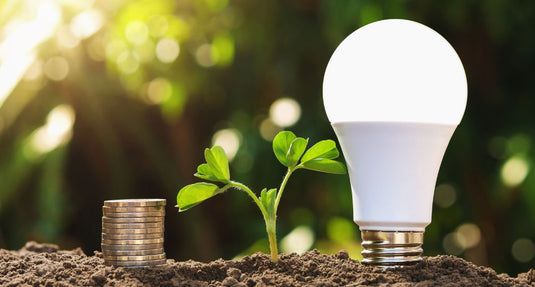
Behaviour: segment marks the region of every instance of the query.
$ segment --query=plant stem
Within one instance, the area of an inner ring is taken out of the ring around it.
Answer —
[[[276,233],[276,215],[272,216],[274,217],[269,217],[267,221],[266,222],[266,228],[270,247],[272,263],[273,262],[277,263],[278,259],[278,251]]]
[[[255,202],[261,211],[263,215],[265,222],[267,231],[271,254],[271,258],[273,262],[278,262],[278,250],[276,234],[276,217],[278,206],[287,183],[292,173],[300,167],[298,166],[293,168],[289,168],[277,192],[277,196],[273,205],[272,212],[268,212],[262,203],[254,193],[253,191],[243,184],[235,181],[230,181],[229,185],[238,189],[245,191]]]
[[[278,259],[278,251],[276,235],[276,213],[269,214],[261,202],[251,189],[239,182],[231,181],[229,184],[229,186],[245,191],[255,202],[261,211],[266,225],[266,231],[267,231],[270,248],[272,261],[277,263]]]
[[[275,213],[276,215],[278,208],[279,204],[284,190],[287,183],[291,175],[295,169],[289,168],[285,176],[277,193],[277,195],[274,207]]]

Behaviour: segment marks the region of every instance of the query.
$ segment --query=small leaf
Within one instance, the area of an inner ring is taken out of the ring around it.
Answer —
[[[265,203],[267,214],[268,212],[268,217],[272,217],[276,216],[275,213],[275,204],[277,192],[277,189],[270,189],[266,194],[266,205]]]
[[[328,159],[315,159],[302,163],[302,164],[305,168],[310,170],[328,173],[337,174],[346,174],[347,172],[346,168],[344,164],[340,162]]]
[[[286,161],[288,165],[288,167],[293,167],[296,165],[303,154],[305,150],[308,143],[308,140],[300,137],[296,137],[291,143],[286,156]]]
[[[230,177],[228,161],[223,149],[219,146],[215,146],[210,149],[205,149],[205,157],[206,161],[212,172],[213,176],[217,178],[220,182],[227,183],[230,181]]]
[[[213,196],[218,194],[220,190],[218,186],[214,184],[208,183],[196,183],[185,186],[181,189],[177,195],[177,204],[179,208],[179,212],[185,211],[199,204],[203,201]]]
[[[274,189],[270,189],[267,193],[267,200],[268,206],[274,207],[275,202],[277,193],[277,189],[273,188]]]
[[[339,152],[334,141],[330,140],[322,140],[310,148],[303,156],[301,160],[302,163],[315,159],[334,159],[339,156]]]
[[[288,167],[287,158],[286,156],[290,148],[292,141],[297,137],[292,132],[288,131],[283,131],[278,133],[275,137],[273,141],[273,149],[274,153],[277,158],[283,165]]]
[[[219,181],[213,174],[213,173],[209,165],[205,163],[198,166],[197,171],[198,172],[193,175],[195,176],[202,179],[213,181]]]
[[[261,192],[260,200],[261,200],[263,206],[267,213],[268,214],[266,215],[271,217],[275,215],[275,202],[277,193],[277,189],[271,189],[268,191],[265,187]]]
[[[265,187],[261,192],[260,200],[262,203],[265,208],[267,204],[267,190]]]

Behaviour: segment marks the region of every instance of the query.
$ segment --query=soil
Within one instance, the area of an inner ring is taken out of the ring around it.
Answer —
[[[236,260],[218,260],[207,263],[191,261],[179,262],[169,259],[167,266],[161,267],[129,269],[104,266],[101,252],[95,251],[93,256],[87,256],[80,248],[68,251],[60,249],[55,245],[29,242],[19,251],[0,250],[0,286],[190,286],[359,286],[364,285],[397,286],[535,286],[535,269],[512,278],[505,274],[498,274],[490,268],[478,266],[459,258],[452,256],[425,257],[421,263],[408,267],[387,270],[363,265],[349,258],[347,252],[341,251],[333,255],[324,255],[315,250],[301,254],[282,254],[278,263],[272,263],[267,255],[259,253]]]

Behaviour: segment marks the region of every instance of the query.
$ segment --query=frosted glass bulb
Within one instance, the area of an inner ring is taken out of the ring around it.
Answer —
[[[357,121],[384,121],[459,124],[466,106],[467,88],[466,77],[461,61],[452,46],[438,33],[424,25],[406,20],[391,19],[371,23],[353,32],[337,47],[326,68],[323,86],[324,105],[330,122]]]
[[[464,112],[467,98],[467,84],[463,66],[456,52],[444,38],[431,29],[421,24],[406,20],[383,20],[365,26],[352,33],[337,47],[326,68],[323,86],[323,95],[326,112],[338,138],[348,167],[353,197],[354,221],[360,226],[363,242],[363,263],[385,266],[397,266],[421,260],[423,235],[426,226],[431,222],[432,202],[435,184],[441,162],[449,141]]]

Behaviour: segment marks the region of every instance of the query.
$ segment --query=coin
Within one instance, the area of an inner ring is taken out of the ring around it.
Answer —
[[[149,217],[129,218],[115,218],[103,216],[102,218],[102,222],[105,223],[136,223],[155,222],[163,222],[163,217]]]
[[[108,244],[102,243],[101,246],[103,253],[110,251],[123,250],[123,251],[138,250],[145,250],[158,249],[163,248],[163,243],[149,244],[124,245],[120,245]]]
[[[164,249],[162,248],[158,248],[158,249],[138,250],[104,250],[103,255],[106,256],[133,256],[148,255],[152,255],[164,253]]]
[[[164,210],[164,206],[154,206],[134,207],[115,207],[103,206],[103,210],[114,213],[125,212],[142,212],[159,211]]]
[[[164,238],[164,234],[162,233],[152,233],[132,234],[124,234],[102,233],[102,239],[109,239],[113,240],[122,239],[143,239],[160,238]]]
[[[119,234],[138,234],[157,233],[161,233],[165,232],[163,227],[161,228],[152,228],[134,229],[130,229],[124,228],[120,229],[108,228],[102,228],[102,233]]]
[[[108,200],[104,201],[104,206],[125,207],[129,207],[150,206],[162,206],[166,204],[166,200],[164,199],[123,199],[121,200]]]
[[[102,223],[102,227],[105,228],[115,228],[119,229],[126,228],[138,228],[142,229],[147,228],[164,228],[164,224],[163,221],[162,222],[146,223],[105,223],[107,222]]]
[[[133,267],[137,267],[156,266],[163,265],[167,262],[164,258],[159,260],[155,260],[137,261],[124,261],[106,260],[104,261],[105,265],[124,266]]]
[[[116,217],[125,218],[129,218],[150,217],[161,217],[165,216],[165,211],[163,210],[159,211],[141,212],[134,212],[126,213],[118,212],[114,213],[103,210],[103,215],[107,217],[113,217],[118,218]]]
[[[104,260],[121,261],[144,261],[155,260],[164,259],[166,258],[165,253],[162,253],[158,254],[151,255],[131,256],[124,256],[108,255],[104,254],[103,256]]]
[[[148,244],[163,243],[165,239],[161,238],[155,238],[151,239],[138,239],[128,240],[120,239],[116,240],[106,239],[102,239],[102,243],[104,244],[121,245],[131,245],[144,244]]]

